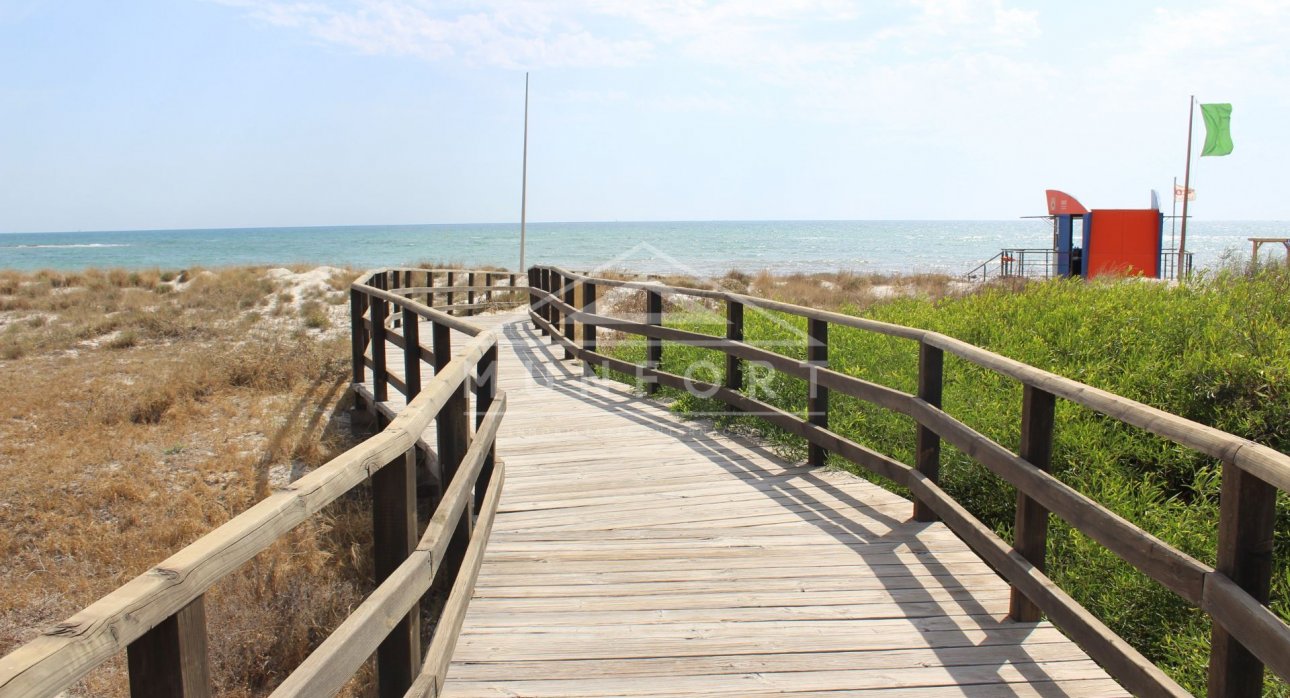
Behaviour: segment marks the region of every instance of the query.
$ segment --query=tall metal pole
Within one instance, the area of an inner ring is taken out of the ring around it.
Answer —
[[[1190,168],[1195,99],[1193,94],[1189,102],[1188,136],[1187,143],[1187,155],[1184,181],[1182,222],[1178,248],[1177,278],[1182,279],[1185,267],[1186,251],[1185,245],[1188,220],[1188,206],[1190,195]]]
[[[525,98],[524,121],[523,152],[522,177],[522,194],[521,217],[519,272],[526,271],[525,258],[526,214],[527,184],[527,158],[528,124],[529,76],[526,71],[525,82]]]
[[[1177,179],[1175,175],[1173,179],[1173,189],[1171,217],[1171,247],[1176,249],[1177,219]]]

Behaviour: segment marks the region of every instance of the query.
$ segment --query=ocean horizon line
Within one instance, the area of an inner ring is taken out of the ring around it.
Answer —
[[[63,234],[90,235],[122,233],[223,232],[289,230],[295,231],[353,229],[469,226],[487,226],[491,227],[512,226],[518,229],[521,224],[517,221],[457,222],[442,223],[346,223],[342,224],[254,225],[181,227],[153,227],[49,230],[0,230],[0,235],[58,235]],[[1043,213],[1033,215],[996,218],[783,218],[680,219],[598,220],[557,220],[527,221],[526,226],[563,225],[703,224],[776,223],[999,223],[1045,218]],[[1290,219],[1244,219],[1204,218],[1191,215],[1189,219],[1191,223],[1265,224],[1290,223]],[[1166,214],[1166,219],[1174,217]]]

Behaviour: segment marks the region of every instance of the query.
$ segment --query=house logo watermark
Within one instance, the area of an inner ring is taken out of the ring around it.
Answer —
[[[580,312],[568,317],[545,299],[536,299],[532,307],[539,316],[556,318],[552,328],[567,341],[553,338],[548,354],[552,365],[533,375],[539,383],[589,399],[596,390],[603,392],[605,377],[616,373],[620,382],[634,382],[637,388],[651,394],[666,387],[665,397],[691,396],[686,414],[705,417],[770,415],[771,405],[809,401],[817,396],[816,371],[827,366],[827,360],[806,361],[811,348],[824,346],[799,324],[772,309],[773,302],[741,296],[735,310],[723,290],[698,289],[689,294],[662,280],[705,278],[702,273],[644,241],[588,270],[569,270],[570,277],[551,270],[544,278],[555,296]],[[561,362],[565,349],[554,345],[574,341],[568,355],[576,357],[584,352],[584,330],[595,326],[594,353],[578,362]],[[634,374],[622,375],[622,363],[611,372],[602,367],[598,355],[630,364]],[[606,280],[595,286],[595,301],[587,302],[580,277]],[[640,332],[647,326],[662,326],[662,337],[648,338]],[[654,270],[646,276],[625,274],[634,264]],[[650,361],[650,346],[662,348],[659,362]],[[756,327],[758,336],[746,337],[743,330]],[[650,312],[648,297],[653,294],[658,305]],[[726,398],[735,398],[741,408],[729,407]],[[778,355],[766,358],[756,356],[767,352]]]

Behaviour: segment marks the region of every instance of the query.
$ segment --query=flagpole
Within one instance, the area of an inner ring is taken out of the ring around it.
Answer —
[[[1177,215],[1177,203],[1178,199],[1177,194],[1178,191],[1176,175],[1173,179],[1173,191],[1171,217],[1171,247],[1176,249]]]
[[[1189,102],[1188,136],[1187,143],[1187,154],[1184,183],[1183,197],[1183,207],[1181,231],[1179,239],[1176,278],[1182,279],[1186,259],[1185,252],[1186,236],[1188,221],[1188,209],[1190,189],[1190,170],[1193,126],[1195,105],[1195,99],[1193,94]]]
[[[527,158],[528,124],[529,82],[529,73],[526,71],[525,82],[525,97],[522,172],[522,193],[520,243],[519,271],[523,272],[527,271],[525,264],[526,209],[527,189]]]

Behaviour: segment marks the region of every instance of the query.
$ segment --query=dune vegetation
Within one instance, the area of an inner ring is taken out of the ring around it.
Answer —
[[[236,268],[199,271],[0,272],[0,458],[0,656],[144,571],[307,470],[325,462],[351,444],[346,410],[341,409],[348,382],[347,285],[355,274],[342,270]],[[365,594],[370,584],[370,510],[360,495],[339,500],[210,590],[207,603],[213,683],[220,696],[264,695],[306,656]],[[71,691],[73,695],[126,695],[125,659],[123,654],[91,674]]]

